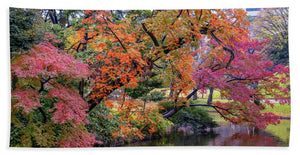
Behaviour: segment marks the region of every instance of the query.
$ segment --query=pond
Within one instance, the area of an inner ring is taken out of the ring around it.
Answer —
[[[127,145],[128,146],[288,146],[289,142],[289,132],[290,120],[281,120],[281,125],[273,126],[269,127],[265,130],[256,132],[252,129],[250,129],[245,125],[234,125],[230,123],[224,122],[220,122],[218,123],[220,126],[204,134],[196,134],[189,132],[185,132],[176,130],[168,131],[162,138],[144,141]]]

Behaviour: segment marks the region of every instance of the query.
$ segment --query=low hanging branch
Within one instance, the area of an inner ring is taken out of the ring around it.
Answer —
[[[185,106],[177,106],[175,107],[171,110],[168,112],[164,114],[163,115],[164,118],[167,118],[172,116],[176,113],[179,112],[177,111],[184,107]],[[186,98],[187,100],[191,98],[198,90],[199,89],[194,89],[196,90],[192,90],[194,91],[190,93]],[[181,103],[184,104],[184,102]]]
[[[225,111],[231,115],[235,116],[239,116],[235,114],[231,112],[230,113],[230,109],[226,109],[221,107],[210,104],[191,104],[188,106],[192,107],[197,106],[202,106],[213,107],[216,111],[217,112],[225,119],[230,120],[230,119],[223,114],[220,110]],[[171,110],[163,114],[163,118],[168,118],[172,116],[178,112],[178,111],[184,107],[184,105],[180,106],[177,106],[175,107]],[[191,98],[196,92],[197,94],[198,89],[193,90],[186,98],[187,100]],[[185,102],[182,102],[182,104],[185,104]]]

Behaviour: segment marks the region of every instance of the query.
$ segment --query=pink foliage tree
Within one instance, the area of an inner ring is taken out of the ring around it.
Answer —
[[[289,68],[279,65],[274,66],[272,62],[264,59],[265,55],[260,52],[264,47],[268,40],[260,42],[256,40],[237,41],[233,39],[232,44],[230,47],[233,57],[235,58],[229,61],[230,57],[227,53],[215,40],[211,40],[211,47],[209,52],[202,54],[202,58],[201,61],[193,73],[193,77],[201,91],[206,91],[207,87],[211,87],[220,91],[221,97],[228,100],[225,102],[218,101],[214,102],[209,101],[218,113],[226,119],[234,123],[240,123],[247,122],[252,126],[254,126],[260,129],[264,129],[269,124],[279,124],[279,117],[272,113],[262,113],[261,110],[264,109],[264,105],[259,102],[263,101],[267,104],[273,106],[273,104],[266,97],[267,94],[272,94],[275,100],[281,103],[290,103],[290,99],[288,97],[290,91],[286,88],[281,86],[280,83],[286,83],[289,79]],[[282,78],[277,77],[277,74],[286,75]]]
[[[63,147],[91,147],[96,142],[95,136],[87,131],[84,126],[88,121],[87,119],[88,103],[83,99],[70,83],[62,84],[59,83],[58,79],[64,79],[68,81],[77,81],[86,78],[91,74],[88,65],[68,54],[63,51],[58,49],[49,43],[45,42],[33,47],[29,53],[19,54],[13,58],[11,68],[12,76],[15,80],[15,85],[12,91],[12,111],[23,111],[25,116],[38,109],[44,120],[40,127],[47,126],[46,130],[53,130],[58,123],[62,128],[63,132],[56,136],[60,137],[58,141],[52,145]],[[41,102],[41,99],[46,99],[54,101],[54,103],[52,107],[48,104]],[[39,145],[40,144],[39,139],[32,134],[31,139],[35,139]],[[53,133],[53,131],[47,131],[47,133]],[[25,139],[26,135],[23,135],[23,139]],[[13,125],[16,122],[12,121]],[[55,142],[52,138],[51,140]]]

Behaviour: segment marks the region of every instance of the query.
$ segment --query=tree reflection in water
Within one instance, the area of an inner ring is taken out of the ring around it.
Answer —
[[[210,132],[202,133],[194,133],[190,131],[179,129],[181,130],[172,130],[159,139],[154,139],[136,143],[132,144],[129,144],[129,146],[288,146],[288,142],[282,142],[279,138],[272,135],[264,131],[255,131],[246,125],[234,125],[230,123],[224,123]]]
[[[279,146],[283,145],[282,142],[279,141],[278,138],[272,136],[266,133],[257,133],[251,134],[241,133],[237,133],[224,140],[224,145],[227,146]]]

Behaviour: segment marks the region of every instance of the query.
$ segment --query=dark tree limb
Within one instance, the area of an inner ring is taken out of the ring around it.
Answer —
[[[184,107],[185,106],[175,106],[173,109],[168,112],[167,112],[164,114],[163,115],[164,118],[167,118],[172,116],[176,113],[179,112],[177,111]],[[187,100],[191,98],[196,92],[197,94],[198,89],[194,89],[193,92],[190,93],[186,98]],[[184,102],[183,103],[184,105]]]
[[[45,17],[44,23],[45,22],[46,23],[48,18],[49,12],[50,11],[48,11]]]
[[[51,20],[53,24],[58,24],[56,15],[55,10],[49,10],[48,12]]]
[[[54,79],[49,76],[50,77],[46,79],[42,79],[41,84],[41,86],[39,90],[37,91],[40,93],[43,91],[45,91],[44,86],[44,84],[48,83],[51,79]],[[47,116],[44,110],[40,107],[38,107],[38,109],[41,113],[43,117],[44,121],[45,124],[47,121]]]
[[[82,98],[83,98],[84,92],[84,80],[83,77],[79,83],[79,93]]]
[[[199,19],[198,17],[198,21],[201,21],[201,17],[202,17],[203,10],[201,8]]]
[[[156,38],[152,32],[148,31],[147,27],[146,27],[145,23],[142,23],[142,27],[145,32],[149,35],[152,40],[154,44],[154,45],[158,47],[159,45],[159,44]]]
[[[38,107],[38,109],[41,113],[43,117],[44,121],[45,124],[47,121],[47,117],[45,111],[40,107]]]
[[[229,118],[224,115],[220,110],[222,110],[227,112],[228,113],[233,116],[239,116],[235,114],[230,111],[230,109],[223,108],[215,105],[209,104],[191,104],[188,106],[192,107],[197,106],[203,106],[212,107],[225,119],[230,120]],[[172,116],[176,113],[185,106],[183,105],[181,106],[177,106],[175,107],[171,110],[163,114],[163,118],[167,118]],[[195,89],[194,91],[189,94],[186,98],[187,100],[193,96],[197,91],[199,89]],[[181,103],[184,104],[184,102]],[[221,109],[219,110],[217,109]]]
[[[122,42],[116,34],[108,25],[108,23],[106,18],[102,18],[104,19],[108,29],[109,29],[110,33],[111,32],[121,45],[123,49],[127,52],[127,50],[125,46],[124,46]]]
[[[51,78],[50,75],[48,79],[42,79],[41,84],[41,86],[39,90],[38,91],[40,94],[43,90],[44,92],[44,84],[45,84],[51,80],[51,79],[55,79],[53,78]]]
[[[223,50],[228,51],[230,54],[230,60],[227,62],[226,67],[227,68],[228,68],[232,61],[235,57],[233,50],[226,47],[225,46],[222,41],[218,38],[217,38],[213,32],[215,31],[213,30],[211,31],[209,31],[209,32],[211,36],[217,43],[223,47]]]
[[[153,64],[154,66],[160,69],[164,68],[154,63]]]
[[[185,43],[184,38],[178,38],[177,43],[176,41],[175,46],[171,47],[164,46],[162,47],[163,51],[162,52],[166,54],[167,54],[172,51],[178,49]],[[154,62],[160,59],[162,57],[158,57],[153,60],[152,61]],[[158,54],[159,53],[155,54],[158,55]]]
[[[198,98],[197,94],[196,92],[193,96],[193,100],[197,100]],[[195,88],[192,89],[195,90]]]

